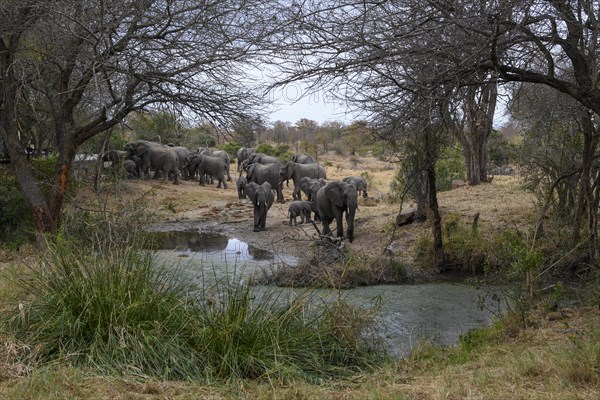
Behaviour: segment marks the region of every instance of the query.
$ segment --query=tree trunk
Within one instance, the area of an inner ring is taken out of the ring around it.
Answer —
[[[487,166],[488,162],[488,144],[489,136],[492,130],[496,104],[497,102],[497,90],[496,77],[492,76],[491,80],[482,87],[478,87],[474,86],[468,89],[464,110],[466,127],[458,135],[462,145],[467,179],[470,185],[476,185],[482,182],[488,182],[488,176]]]
[[[439,209],[437,198],[436,179],[435,167],[437,160],[435,145],[430,139],[429,135],[426,131],[425,140],[425,168],[427,204],[432,220],[432,226],[434,242],[433,245],[434,259],[435,267],[438,268],[442,267],[444,263],[442,230],[441,215]]]
[[[595,260],[596,253],[597,223],[597,214],[596,199],[594,193],[594,187],[596,182],[592,183],[592,169],[595,152],[598,142],[598,135],[593,123],[592,116],[587,111],[582,110],[580,114],[581,128],[583,139],[583,147],[581,173],[580,178],[577,208],[573,219],[572,234],[572,240],[575,245],[581,240],[581,229],[584,218],[587,214],[588,224],[588,235],[587,239],[588,249],[588,257],[591,263]]]

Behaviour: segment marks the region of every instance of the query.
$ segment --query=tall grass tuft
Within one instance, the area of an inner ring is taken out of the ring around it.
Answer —
[[[10,332],[32,349],[37,361],[42,364],[57,362],[92,368],[102,374],[127,374],[164,379],[190,379],[219,380],[255,378],[285,381],[301,378],[313,381],[371,367],[379,360],[361,336],[363,325],[348,323],[359,320],[354,311],[345,313],[338,303],[331,305],[310,294],[289,298],[280,291],[261,292],[239,282],[218,284],[209,288],[194,287],[183,268],[158,266],[150,252],[140,250],[135,241],[108,240],[94,248],[81,247],[81,243],[60,238],[50,245],[46,254],[24,274],[14,278],[26,297],[4,321]]]
[[[30,294],[31,301],[25,302],[21,312],[13,318],[11,326],[19,337],[37,349],[37,356],[46,361],[61,359],[71,363],[96,367],[102,373],[116,371],[169,378],[180,378],[199,374],[202,367],[195,352],[190,352],[188,339],[190,335],[189,326],[193,319],[193,309],[188,297],[188,288],[165,268],[155,266],[150,255],[131,248],[112,248],[108,251],[86,253],[63,243],[51,244],[45,258],[18,282],[24,290]]]

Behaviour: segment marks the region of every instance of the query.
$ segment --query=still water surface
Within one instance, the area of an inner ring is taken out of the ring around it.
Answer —
[[[461,282],[440,282],[409,285],[384,285],[361,287],[341,291],[341,295],[350,304],[371,308],[377,303],[377,313],[378,333],[388,346],[392,354],[402,356],[408,354],[413,346],[421,339],[432,340],[439,344],[451,345],[456,343],[461,335],[474,328],[492,323],[492,310],[496,311],[494,306],[488,301],[488,309],[481,309],[478,305],[478,297],[484,294],[472,286]],[[167,264],[176,264],[189,274],[190,279],[199,286],[224,279],[233,282],[240,279],[243,281],[249,277],[279,263],[296,264],[298,258],[285,254],[276,254],[253,247],[237,239],[213,233],[183,232],[162,232],[156,234],[162,249],[156,252],[157,261]],[[259,295],[273,291],[301,292],[297,289],[255,286],[253,290]],[[335,290],[320,290],[315,292],[325,300],[334,298],[339,295]]]

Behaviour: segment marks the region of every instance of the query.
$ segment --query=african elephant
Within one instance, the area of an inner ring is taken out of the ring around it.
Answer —
[[[283,164],[282,160],[279,158],[275,156],[271,156],[263,153],[254,153],[249,156],[248,161],[248,166],[252,164]]]
[[[292,161],[297,163],[300,164],[311,164],[315,163],[314,159],[309,155],[302,154],[298,153],[300,154],[296,154],[292,157]]]
[[[308,200],[312,200],[311,197],[311,191],[310,187],[313,182],[315,181],[319,183],[319,188],[326,185],[327,181],[323,178],[315,179],[308,177],[304,177],[299,180],[299,186],[301,191],[304,192],[308,199]]]
[[[126,173],[128,178],[138,178],[139,176],[139,164],[134,160],[130,158],[128,158],[123,161],[122,165],[123,169]]]
[[[236,154],[237,164],[237,172],[241,172],[242,168],[242,165],[243,161],[248,159],[252,154],[256,153],[256,150],[253,148],[240,147],[242,148],[239,148]]]
[[[108,150],[102,154],[101,160],[104,162],[108,162],[109,161],[114,165],[124,160],[127,155],[127,151],[113,150]]]
[[[301,220],[300,224],[302,224],[306,221],[307,222],[312,222],[310,217],[312,210],[312,202],[308,201],[295,200],[291,202],[288,208],[289,225],[291,226],[293,219],[294,225],[298,225],[296,219],[299,216]]]
[[[268,181],[263,183],[264,184],[259,185],[254,182],[249,182],[246,187],[246,193],[253,204],[254,218],[254,232],[265,230],[267,213],[274,201],[274,197],[271,186]]]
[[[169,146],[176,152],[179,158],[179,169],[184,179],[189,179],[190,175],[188,170],[186,167],[186,161],[188,157],[193,153],[189,148],[182,146]]]
[[[357,194],[356,186],[341,181],[329,182],[326,186],[319,189],[317,193],[317,209],[322,222],[323,230],[323,234],[327,235],[331,233],[329,225],[334,219],[336,220],[338,237],[343,237],[343,225],[342,216],[345,212],[347,227],[347,238],[351,243],[354,238],[354,223],[355,213],[358,207]]]
[[[197,172],[199,176],[199,183],[201,186],[205,186],[205,175],[216,177],[218,180],[217,188],[221,188],[221,183],[223,184],[223,188],[227,190],[228,186],[225,180],[225,173],[227,165],[222,157],[216,157],[205,154],[192,154],[187,158],[186,166],[189,170],[191,175],[195,176]]]
[[[282,187],[280,184],[280,164],[251,164],[248,168],[247,177],[248,182],[254,182],[260,185],[265,182],[269,182],[270,186],[277,191],[277,200],[280,204],[285,202],[282,191]]]
[[[167,182],[170,172],[174,177],[174,184],[179,184],[179,159],[176,152],[168,146],[157,143],[141,140],[125,144],[125,150],[127,153],[127,157],[136,156],[140,157],[141,161],[141,168],[142,174],[146,174],[149,168],[153,168],[156,171],[162,170],[164,174],[164,181]]]
[[[232,181],[230,174],[230,164],[231,162],[229,154],[226,151],[222,150],[213,150],[205,148],[198,148],[197,152],[200,154],[216,157],[222,158],[225,162],[226,169],[227,181]]]
[[[292,179],[294,183],[293,198],[295,200],[301,200],[300,185],[300,180],[305,177],[316,179],[322,178],[326,180],[326,173],[324,169],[321,165],[315,163],[313,164],[299,164],[289,160],[280,170],[280,184],[285,180]]]
[[[246,195],[245,190],[247,183],[247,179],[244,177],[240,176],[236,181],[236,185],[238,193],[238,199],[242,199],[247,196]]]
[[[362,191],[362,197],[366,198],[368,197],[367,190],[367,184],[366,180],[362,177],[358,176],[350,176],[342,179],[342,181],[351,184],[353,184],[357,189],[358,194],[361,194]]]

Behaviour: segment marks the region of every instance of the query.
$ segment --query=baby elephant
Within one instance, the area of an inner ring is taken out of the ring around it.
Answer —
[[[246,196],[245,190],[247,183],[247,179],[244,177],[241,177],[241,176],[237,179],[236,184],[239,199],[244,199]]]
[[[356,188],[359,195],[362,191],[362,195],[365,199],[366,198],[368,197],[367,190],[367,184],[366,180],[362,177],[358,176],[350,176],[342,179],[342,181],[349,184],[353,184]]]
[[[312,222],[310,217],[312,209],[312,201],[305,201],[295,200],[290,203],[288,210],[289,222],[290,227],[293,219],[294,225],[298,225],[296,219],[299,216],[301,220],[300,224],[304,223],[306,218],[306,222]]]

